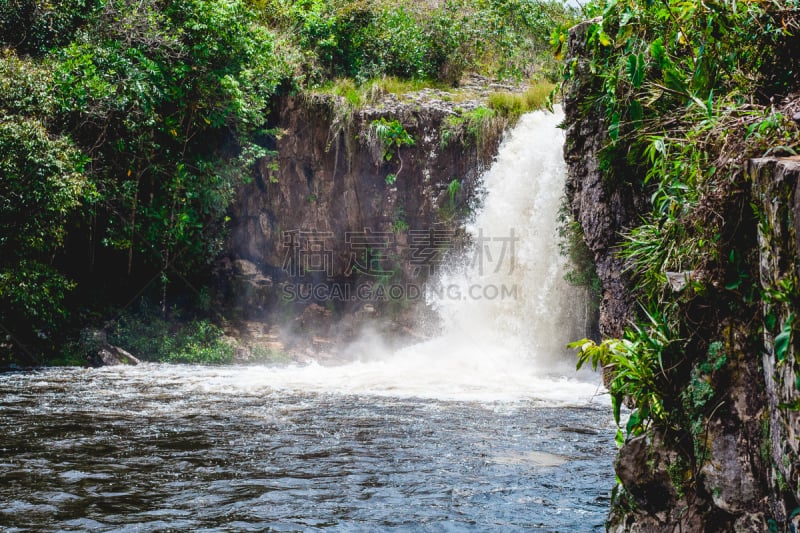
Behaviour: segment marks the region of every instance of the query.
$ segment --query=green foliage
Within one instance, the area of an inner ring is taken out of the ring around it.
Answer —
[[[453,210],[455,208],[456,200],[457,195],[461,192],[461,182],[457,179],[452,179],[448,186],[448,198],[450,206]]]
[[[403,162],[400,150],[403,146],[410,146],[415,144],[413,137],[406,131],[401,123],[397,120],[388,121],[384,116],[371,122],[371,130],[383,147],[382,157],[386,162],[391,161],[394,155],[396,155],[400,164],[396,173],[392,173],[386,176],[385,181],[387,185],[393,185],[403,168]]]
[[[41,117],[45,117],[53,112],[55,103],[51,90],[51,65],[44,61],[25,60],[18,57],[12,49],[0,49],[0,114],[9,118],[14,115],[35,115]]]
[[[97,28],[91,40],[74,42],[61,51],[54,75],[57,106],[65,116],[67,126],[95,159],[105,163],[95,171],[106,193],[104,199],[113,215],[103,242],[114,247],[140,253],[144,260],[161,269],[168,264],[187,270],[214,257],[221,244],[221,222],[239,176],[255,158],[266,153],[249,141],[256,135],[270,97],[288,72],[273,54],[272,35],[266,30],[252,25],[252,17],[240,2],[212,3],[189,0],[174,0],[165,6],[145,3],[133,14],[122,1],[107,6],[135,24],[132,30],[117,27]],[[241,140],[241,157],[222,156],[212,148],[231,133]],[[179,263],[172,261],[178,249],[190,249]]]
[[[355,109],[366,104],[373,104],[378,101],[380,97],[386,94],[391,94],[399,96],[429,88],[436,88],[444,91],[450,88],[446,85],[434,80],[416,78],[408,79],[403,79],[393,76],[383,76],[378,78],[370,79],[362,83],[357,83],[353,78],[338,78],[314,89],[312,93],[331,94],[344,98],[347,103]]]
[[[397,233],[401,233],[406,231],[409,229],[409,225],[406,221],[406,212],[405,208],[402,204],[398,204],[395,209],[394,214],[394,219],[391,226],[393,232]]]
[[[790,345],[794,323],[794,315],[790,315],[787,319],[780,333],[774,338],[774,346],[775,356],[779,364],[785,360]]]
[[[672,463],[667,463],[666,470],[672,484],[676,491],[678,498],[684,498],[687,486],[687,481],[692,480],[692,471],[690,463],[682,455],[677,455]]]
[[[0,311],[5,326],[13,330],[16,345],[42,345],[68,316],[64,301],[74,284],[67,273],[90,269],[71,256],[64,261],[69,234],[88,241],[90,263],[98,256],[124,270],[106,274],[115,281],[138,274],[145,281],[157,275],[163,283],[162,308],[166,310],[166,288],[171,275],[187,276],[213,259],[221,248],[227,209],[237,183],[249,173],[253,161],[267,153],[259,144],[270,133],[262,130],[266,111],[280,84],[293,76],[293,69],[276,52],[275,37],[242,2],[208,2],[200,0],[143,1],[111,0],[103,5],[77,0],[39,6],[21,0],[2,4],[0,24],[19,24],[2,37],[11,48],[0,51],[0,152],[11,155],[0,162],[2,241]]]
[[[440,131],[441,138],[440,143],[444,148],[456,140],[465,143],[469,140],[477,142],[479,149],[490,141],[492,136],[500,133],[508,122],[507,118],[498,116],[494,109],[488,107],[481,106],[467,111],[462,111],[460,115],[447,116]]]
[[[433,5],[410,2],[322,0],[305,0],[298,2],[283,0],[252,0],[253,4],[268,23],[292,35],[299,49],[309,51],[304,67],[310,79],[319,81],[337,77],[350,77],[361,83],[376,77],[391,76],[437,80],[452,85],[457,83],[465,71],[472,70],[503,77],[528,77],[536,70],[553,77],[555,63],[546,52],[548,47],[547,36],[553,26],[569,26],[577,20],[577,11],[560,3],[523,0],[450,0]]]
[[[137,312],[128,312],[115,322],[109,332],[109,343],[120,346],[144,361],[207,364],[221,364],[233,362],[235,353],[234,346],[225,340],[222,331],[208,320],[201,319],[183,320],[176,316],[165,318],[153,309],[143,305]]]
[[[68,43],[73,37],[76,31],[97,15],[104,3],[99,0],[62,0],[52,3],[40,2],[36,0],[4,0],[0,5],[0,48],[11,47],[25,54],[40,54],[54,47]]]
[[[694,421],[702,421],[702,415],[707,404],[714,396],[715,392],[712,384],[717,373],[727,361],[727,357],[723,350],[723,343],[714,341],[709,347],[706,359],[699,362],[693,367],[688,384],[682,393],[682,400],[686,411]]]
[[[572,342],[567,346],[578,350],[578,369],[588,363],[595,369],[600,366],[611,375],[610,390],[615,421],[620,425],[620,408],[628,398],[634,407],[627,424],[626,431],[628,435],[640,435],[651,421],[667,428],[671,423],[671,414],[664,406],[664,401],[672,386],[671,379],[665,369],[664,362],[683,345],[664,318],[656,313],[646,313],[649,319],[648,323],[634,326],[627,329],[623,339],[608,339],[598,344],[588,339]],[[622,438],[622,433],[618,431],[618,443]]]
[[[392,222],[392,231],[395,233],[401,233],[405,232],[409,229],[409,225],[405,220],[398,218]]]
[[[683,454],[693,473],[684,464],[666,468],[680,494],[694,482],[707,457],[709,423],[729,406],[716,388],[728,386],[727,343],[708,341],[714,338],[737,339],[729,349],[757,353],[759,340],[743,340],[760,318],[761,306],[755,305],[757,265],[745,252],[757,248],[750,221],[743,217],[749,186],[740,174],[745,159],[773,154],[796,154],[800,145],[795,127],[787,118],[790,108],[781,104],[782,97],[795,90],[800,77],[800,14],[794,1],[759,2],[739,1],[716,3],[679,1],[599,0],[586,6],[587,17],[603,16],[588,26],[586,37],[588,65],[580,71],[573,62],[564,69],[565,80],[582,71],[592,74],[591,94],[579,104],[583,111],[603,117],[608,139],[598,156],[606,188],[650,199],[651,209],[625,230],[617,249],[632,278],[633,298],[646,312],[635,317],[622,339],[607,339],[598,345],[584,340],[572,344],[579,349],[579,364],[605,365],[615,411],[624,397],[634,408],[627,427],[629,435],[652,429]],[[792,342],[793,316],[788,318],[779,332],[779,318],[788,315],[776,309],[766,316],[765,325],[775,337],[775,359],[784,360]],[[551,43],[560,54],[566,41],[563,27],[551,33]],[[675,275],[684,275],[687,283],[679,288],[667,282]],[[764,300],[771,303],[773,295],[765,290]]]
[[[569,260],[566,273],[564,279],[572,285],[586,287],[590,292],[590,297],[593,302],[598,302],[602,292],[602,285],[594,263],[594,256],[585,241],[582,226],[567,212],[567,206],[565,205],[560,209],[558,220],[559,250],[561,255]]]
[[[488,98],[488,106],[502,116],[514,120],[524,113],[544,107],[549,96],[555,86],[549,82],[538,82],[523,93],[497,92],[490,94]]]
[[[390,161],[393,156],[393,151],[405,146],[411,146],[415,144],[414,140],[399,121],[395,120],[389,121],[382,117],[372,122],[372,127],[377,137],[382,143],[384,147],[383,157],[386,161]]]
[[[83,174],[87,159],[66,137],[50,137],[40,121],[29,119],[0,117],[0,153],[5,154],[0,161],[0,293],[0,322],[19,336],[49,337],[68,315],[63,301],[75,284],[52,266],[52,258],[63,245],[69,220],[78,213],[82,205],[93,202],[95,191]]]

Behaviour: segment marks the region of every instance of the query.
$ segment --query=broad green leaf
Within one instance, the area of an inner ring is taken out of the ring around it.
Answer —
[[[785,359],[789,346],[792,330],[794,316],[790,315],[785,324],[781,332],[775,337],[774,344],[774,349],[776,358],[779,362]]]
[[[651,43],[650,48],[650,53],[654,60],[662,69],[668,64],[668,60],[666,54],[666,48],[664,47],[662,38],[659,37]]]
[[[645,63],[643,54],[639,53],[640,54],[633,54],[628,57],[627,68],[627,73],[632,85],[636,88],[640,88],[643,82],[645,74]]]
[[[627,426],[626,427],[626,431],[629,435],[633,433],[636,428],[641,425],[642,420],[639,409],[635,409],[631,414],[628,420]]]
[[[609,137],[614,141],[618,140],[619,136],[620,118],[620,114],[615,112],[612,115],[608,130]]]

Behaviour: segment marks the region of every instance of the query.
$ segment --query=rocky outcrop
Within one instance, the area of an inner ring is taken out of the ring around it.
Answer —
[[[108,344],[106,344],[98,350],[96,358],[96,366],[130,365],[138,365],[141,361],[137,358],[122,348]]]
[[[231,228],[224,257],[215,265],[222,304],[239,325],[249,321],[282,325],[283,336],[293,341],[309,327],[308,313],[325,318],[314,323],[315,338],[326,339],[333,335],[352,337],[368,314],[370,323],[381,317],[408,323],[415,303],[423,302],[421,287],[440,257],[463,240],[462,222],[479,198],[479,178],[494,158],[506,121],[495,118],[468,132],[465,115],[482,103],[480,90],[454,102],[453,95],[429,89],[401,98],[387,94],[372,105],[356,108],[340,97],[318,93],[287,97],[277,104],[271,123],[278,133],[273,155],[261,160],[251,182],[239,190],[231,215]],[[381,120],[400,126],[413,140],[413,145],[389,146],[379,136],[375,125]],[[235,333],[238,337],[254,329],[245,325]]]
[[[795,344],[796,319],[800,314],[800,162],[797,158],[752,159],[742,171],[734,171],[724,192],[704,200],[707,210],[724,221],[717,233],[720,262],[709,261],[701,272],[664,273],[672,291],[681,292],[689,280],[703,285],[703,291],[674,301],[691,326],[684,350],[669,367],[669,382],[662,398],[666,409],[674,413],[670,427],[650,427],[643,435],[629,439],[620,449],[615,465],[620,484],[615,490],[607,529],[620,532],[727,531],[798,531],[800,516],[800,373]],[[603,285],[600,327],[603,337],[618,337],[633,317],[632,282],[617,251],[621,231],[637,223],[638,217],[652,209],[634,184],[642,182],[629,168],[614,168],[614,180],[605,180],[598,158],[607,141],[602,111],[592,106],[600,81],[594,78],[582,53],[590,21],[572,29],[569,41],[573,76],[564,98],[568,129],[565,156],[569,165],[568,200],[573,216],[580,223]],[[704,391],[712,400],[697,397],[698,391]]]
[[[755,159],[748,162],[747,172],[753,188],[754,205],[759,215],[759,252],[760,280],[765,296],[762,300],[764,345],[762,356],[765,390],[768,401],[769,431],[764,444],[771,457],[771,480],[776,497],[776,513],[783,517],[789,516],[795,531],[800,531],[800,355],[797,350],[796,334],[800,309],[800,157]],[[794,498],[788,501],[781,497],[786,491]]]
[[[599,321],[600,333],[605,337],[619,337],[632,306],[629,287],[630,279],[621,260],[611,252],[618,243],[620,231],[630,226],[644,207],[644,200],[631,183],[636,180],[622,178],[613,186],[604,182],[600,167],[600,153],[608,138],[602,110],[589,104],[589,96],[600,82],[592,76],[584,51],[587,28],[597,20],[583,22],[571,29],[568,44],[568,52],[571,62],[572,81],[565,86],[564,100],[565,122],[568,126],[564,154],[568,167],[566,195],[570,212],[583,229],[585,241],[594,257],[597,272],[603,287]]]

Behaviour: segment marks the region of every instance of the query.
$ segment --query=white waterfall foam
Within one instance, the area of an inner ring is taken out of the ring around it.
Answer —
[[[445,326],[440,337],[389,354],[372,342],[360,361],[333,367],[316,365],[250,372],[245,380],[248,385],[351,393],[480,400],[511,400],[529,398],[560,402],[583,402],[597,393],[599,378],[584,373],[579,380],[574,373],[574,359],[565,354],[565,343],[585,335],[585,293],[563,281],[565,264],[558,252],[557,215],[563,191],[566,170],[562,155],[564,132],[557,127],[563,116],[559,109],[555,114],[539,111],[525,115],[501,145],[497,159],[484,177],[485,199],[469,229],[475,249],[441,279],[441,290],[430,294]]]
[[[501,146],[497,159],[483,180],[487,192],[483,205],[468,228],[476,247],[465,259],[466,264],[442,280],[444,285],[453,288],[455,293],[465,295],[466,299],[441,298],[435,302],[445,323],[445,336],[467,347],[479,345],[483,347],[493,346],[493,357],[514,360],[522,359],[545,368],[564,361],[565,343],[585,335],[586,321],[586,290],[571,286],[564,280],[565,260],[559,253],[557,229],[558,212],[563,194],[566,168],[562,155],[564,132],[557,127],[563,118],[560,108],[557,113],[537,112],[525,115]],[[512,233],[516,241],[512,255],[509,243]],[[517,297],[501,298],[504,291]],[[496,293],[500,296],[491,300],[486,299]]]

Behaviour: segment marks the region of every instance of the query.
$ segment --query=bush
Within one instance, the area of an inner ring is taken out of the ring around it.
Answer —
[[[0,153],[5,154],[0,161],[0,293],[0,322],[21,344],[49,339],[68,315],[64,300],[75,284],[53,266],[53,257],[63,245],[69,220],[77,214],[82,205],[92,201],[94,190],[83,174],[86,159],[66,137],[50,137],[40,121],[29,119],[1,117],[0,122]]]
[[[221,364],[233,362],[235,353],[235,347],[225,340],[221,329],[205,319],[182,320],[178,317],[164,318],[147,305],[143,305],[138,312],[130,312],[125,314],[111,326],[108,337],[110,343],[119,346],[145,361],[209,364]]]
[[[548,39],[552,26],[568,26],[577,21],[577,11],[558,2],[540,2],[524,0],[452,0],[433,6],[409,2],[367,1],[349,2],[342,0],[306,0],[288,5],[282,0],[253,1],[268,22],[295,35],[299,47],[310,52],[313,60],[305,67],[314,81],[319,82],[335,77],[351,77],[361,84],[369,79],[386,75],[437,80],[452,85],[458,83],[464,72],[470,70],[503,77],[528,78],[537,70],[548,69],[553,72],[540,72],[543,77],[552,77],[556,67],[548,51]]]
[[[11,47],[23,54],[40,54],[54,47],[68,43],[74,36],[76,30],[95,17],[104,3],[100,0],[62,0],[52,3],[35,0],[4,0],[0,5],[0,47]]]

